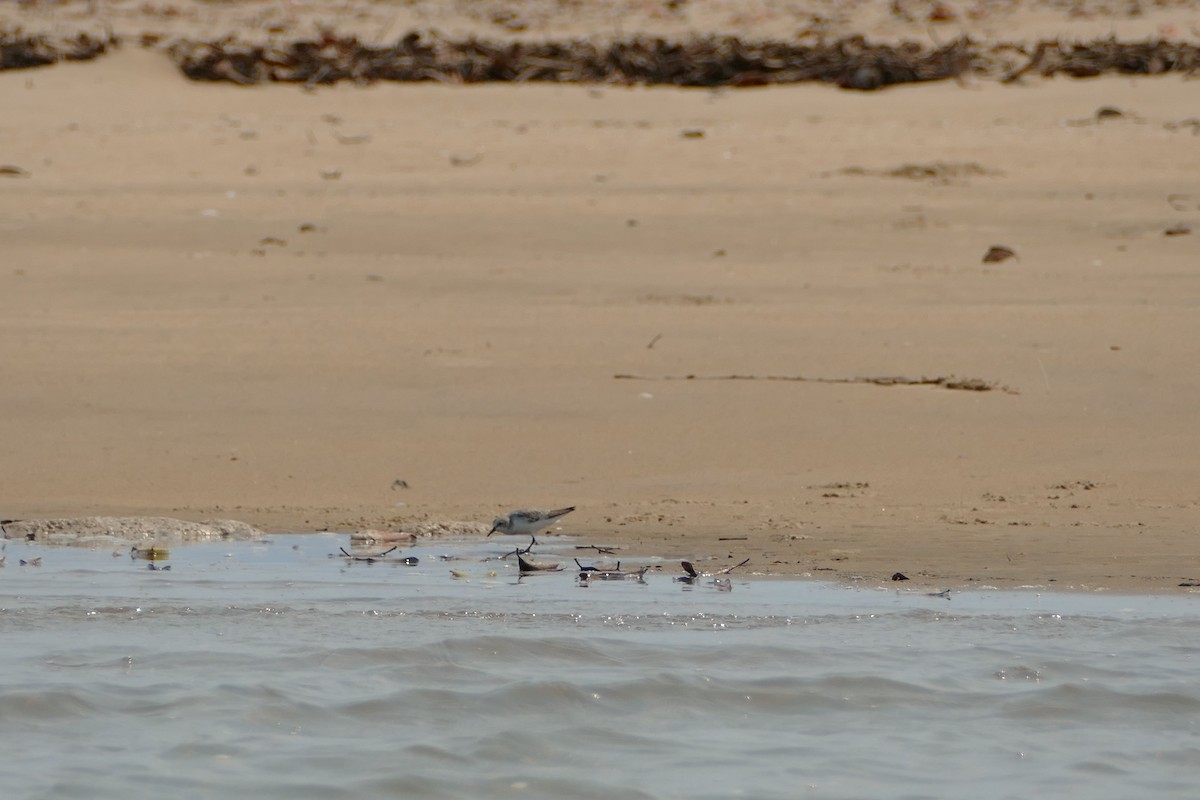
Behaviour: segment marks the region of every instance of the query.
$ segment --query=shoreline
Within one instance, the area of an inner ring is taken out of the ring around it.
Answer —
[[[538,539],[537,549],[565,557],[572,554],[557,547],[565,536],[583,562],[619,560],[636,567],[658,560],[668,564],[687,559],[702,571],[719,571],[750,559],[733,577],[816,580],[848,587],[936,592],[980,589],[1123,594],[1192,594],[1200,592],[1200,579],[1189,575],[1170,575],[1173,559],[1167,552],[1150,559],[1135,546],[1109,555],[1107,565],[1094,560],[1069,563],[1060,558],[1062,543],[1053,540],[1069,534],[1061,529],[1033,531],[1020,540],[1010,536],[1001,542],[980,534],[959,536],[960,546],[972,550],[969,557],[936,541],[955,532],[882,528],[828,531],[818,528],[806,532],[733,535],[719,526],[689,526],[686,532],[651,525],[636,531],[609,530],[593,534],[565,521],[559,529]],[[170,541],[185,546],[193,537],[189,523],[198,523],[208,539],[217,528],[233,532],[235,536],[308,536],[332,532],[391,545],[408,535],[413,541],[470,540],[474,528],[481,539],[487,526],[484,521],[427,519],[401,523],[394,517],[359,517],[359,526],[331,524],[307,528],[286,523],[286,511],[232,517],[226,509],[217,509],[215,514],[200,512],[184,515],[166,510],[148,514],[97,518],[116,525],[114,537],[126,541]],[[42,530],[34,541],[52,546],[77,546],[65,540],[72,526],[89,527],[97,517],[80,515],[5,521],[12,530]],[[1135,560],[1137,569],[1167,572],[1161,575],[1117,574],[1113,564]],[[51,519],[57,540],[47,542],[41,524]],[[1040,571],[1031,565],[1045,559],[1056,562],[1053,569]],[[908,547],[895,545],[894,539],[916,533]],[[160,533],[150,534],[146,523],[167,523]],[[1067,544],[1087,544],[1087,537],[1076,534]],[[890,577],[898,571],[907,578],[896,582]],[[1160,536],[1155,542],[1160,546],[1171,544]],[[589,548],[603,548],[589,559]],[[1176,544],[1189,546],[1186,535]],[[95,546],[84,540],[78,546]]]

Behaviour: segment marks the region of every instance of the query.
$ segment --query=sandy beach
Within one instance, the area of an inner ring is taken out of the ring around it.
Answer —
[[[881,583],[899,570],[920,584],[1162,592],[1200,581],[1200,127],[1195,82],[1179,76],[926,83],[858,94],[819,84],[737,90],[537,85],[240,86],[188,82],[160,50],[130,43],[95,61],[0,72],[0,163],[21,171],[0,177],[0,516],[7,519],[104,514],[237,518],[273,531],[393,529],[440,519],[484,522],[509,508],[578,505],[561,529],[584,542],[720,568],[747,558],[755,572]],[[304,3],[178,4],[175,16],[104,3],[5,9],[3,22],[64,33],[105,22],[124,36],[235,30],[239,14],[304,13]],[[954,3],[962,29],[1060,35],[1198,35],[1197,3],[1161,4],[1141,15],[1071,18],[1038,3],[1000,23]],[[365,4],[312,7],[365,30],[437,24],[454,33],[501,26],[471,4]],[[767,2],[760,20],[731,21],[729,5],[698,3],[684,23],[621,4],[625,26],[795,31],[797,21]],[[555,18],[545,3],[507,4],[533,21],[520,35],[592,32],[596,20]],[[925,31],[866,4],[840,27],[885,37]],[[984,264],[991,246],[1010,248],[1016,257]]]

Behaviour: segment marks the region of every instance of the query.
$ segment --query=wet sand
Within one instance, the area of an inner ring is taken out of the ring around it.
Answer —
[[[586,542],[721,567],[749,557],[756,572],[878,582],[898,571],[927,584],[1165,591],[1200,579],[1200,425],[1200,275],[1200,166],[1189,82],[1177,77],[916,85],[863,95],[810,85],[738,91],[552,86],[237,87],[186,82],[162,54],[130,46],[94,62],[0,73],[0,163],[21,166],[27,177],[0,176],[1,517],[113,514],[231,517],[278,531],[403,527],[433,520],[479,520],[514,507],[578,505],[562,528]],[[857,380],[887,377],[978,379],[996,388],[984,392]],[[1018,258],[982,264],[991,245],[1012,247]],[[1120,108],[1124,117],[1097,119],[1100,107]],[[1197,20],[1189,5],[1171,25]]]

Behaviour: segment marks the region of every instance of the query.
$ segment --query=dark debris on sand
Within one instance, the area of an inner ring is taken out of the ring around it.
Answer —
[[[550,82],[627,85],[633,84],[705,87],[740,87],[818,81],[858,90],[872,90],[896,84],[951,79],[971,75],[1014,81],[1028,74],[1085,77],[1106,73],[1149,74],[1200,72],[1200,45],[1162,40],[1126,42],[1110,39],[1081,43],[1042,41],[1032,48],[1016,43],[983,43],[964,37],[934,47],[915,42],[877,45],[858,35],[833,41],[749,41],[733,36],[698,36],[678,41],[638,36],[605,43],[582,39],[543,42],[493,41],[473,37],[459,40],[413,31],[389,46],[369,46],[352,37],[325,30],[318,38],[275,44],[251,44],[232,38],[206,42],[181,39],[169,46],[168,52],[189,79],[252,84],[271,82],[326,84],[344,81],[367,83],[376,81],[476,83],[491,82]]]
[[[1081,42],[1043,40],[1031,45],[1013,42],[980,42],[964,36],[944,44],[928,45],[920,42],[874,43],[859,35],[838,39],[748,40],[728,35],[707,35],[678,40],[637,36],[613,40],[573,39],[540,42],[450,38],[437,33],[411,32],[391,44],[374,46],[327,29],[308,39],[252,43],[231,36],[211,41],[180,39],[166,46],[166,52],[189,79],[250,85],[272,82],[311,84],[432,81],[453,83],[524,82],[705,87],[745,87],[820,81],[848,89],[868,91],[898,84],[976,77],[1016,81],[1028,75],[1088,77],[1109,73],[1140,75],[1200,72],[1200,44],[1166,40],[1122,41],[1112,38]],[[101,38],[84,33],[61,39],[17,30],[0,30],[0,69],[30,68],[67,60],[93,59],[120,43],[111,33]],[[142,36],[143,46],[158,47],[159,36]]]
[[[110,35],[100,39],[82,31],[73,37],[55,38],[40,34],[26,34],[21,29],[11,30],[0,30],[0,70],[33,68],[52,64],[62,61],[81,61],[95,59],[120,43],[117,37]]]
[[[231,38],[214,42],[178,41],[168,50],[188,78],[252,84],[269,81],[312,83],[391,81],[433,81],[463,83],[540,81],[573,83],[650,84],[706,87],[825,81],[851,88],[869,89],[888,84],[944,79],[960,74],[970,66],[970,42],[964,39],[930,50],[918,44],[874,45],[859,37],[812,45],[781,41],[748,42],[733,36],[703,36],[682,41],[637,37],[605,44],[583,39],[544,42],[492,41],[475,38],[457,40],[411,32],[392,45],[374,47],[327,31],[320,38],[279,45],[246,44]]]

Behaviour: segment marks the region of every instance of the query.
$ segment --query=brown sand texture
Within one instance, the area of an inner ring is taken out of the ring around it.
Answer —
[[[236,518],[276,531],[353,530],[490,518],[511,508],[579,506],[561,525],[580,542],[717,569],[750,558],[747,571],[884,585],[899,570],[921,585],[1172,591],[1200,580],[1200,110],[1197,82],[1178,76],[940,82],[856,94],[821,84],[719,91],[612,86],[399,84],[247,87],[189,82],[160,51],[129,43],[96,61],[0,72],[0,164],[17,168],[0,179],[0,517],[16,519],[106,514]],[[0,22],[63,34],[85,29],[200,37],[279,24],[300,35],[321,24],[392,37],[415,25],[489,36],[708,31],[790,35],[806,24],[879,36],[1198,36],[1196,3],[1148,3],[1140,16],[1090,3],[1074,16],[1052,3],[944,3],[956,16],[931,32],[928,3],[797,4],[683,3],[608,3],[570,14],[557,3],[364,3],[38,3],[6,8]],[[984,262],[994,245],[1016,256]]]

